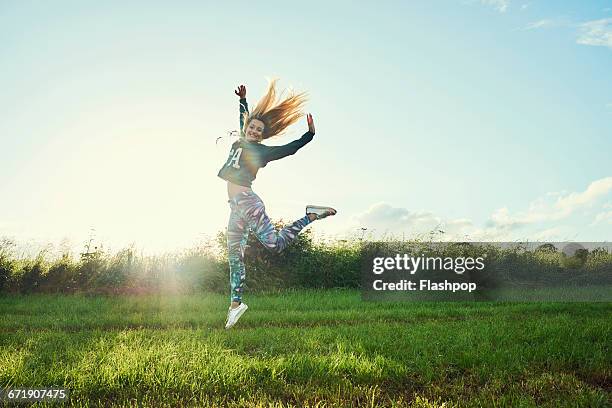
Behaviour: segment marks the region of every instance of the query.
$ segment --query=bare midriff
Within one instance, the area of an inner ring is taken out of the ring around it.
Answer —
[[[252,188],[243,186],[227,181],[227,187],[228,197],[230,200],[238,194],[244,192],[252,192]]]

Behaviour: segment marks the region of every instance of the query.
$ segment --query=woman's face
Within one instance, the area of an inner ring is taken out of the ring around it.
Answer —
[[[252,142],[260,142],[263,138],[264,124],[261,120],[255,119],[251,119],[248,123],[245,132],[245,137],[247,141]]]

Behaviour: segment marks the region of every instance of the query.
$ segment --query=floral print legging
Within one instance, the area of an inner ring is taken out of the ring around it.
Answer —
[[[241,302],[245,277],[244,253],[249,232],[253,232],[266,249],[279,253],[291,242],[295,239],[300,231],[311,222],[307,215],[282,229],[277,231],[265,211],[265,206],[259,196],[253,192],[242,192],[229,201],[231,212],[228,225],[227,236],[228,255],[230,271],[231,301]]]

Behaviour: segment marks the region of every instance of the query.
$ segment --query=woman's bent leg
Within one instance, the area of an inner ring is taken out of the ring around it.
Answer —
[[[269,250],[279,253],[286,248],[288,244],[294,240],[302,229],[312,222],[308,216],[302,217],[291,224],[278,231],[275,228],[265,211],[265,205],[260,199],[251,203],[246,212],[248,227],[254,232],[261,243]]]
[[[244,252],[248,237],[248,229],[245,224],[245,222],[236,208],[232,208],[227,231],[227,238],[228,256],[230,271],[231,301],[240,303],[242,299],[243,288],[246,274],[244,260]]]

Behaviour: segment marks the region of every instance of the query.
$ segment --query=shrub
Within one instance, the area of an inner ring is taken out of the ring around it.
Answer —
[[[43,259],[39,257],[35,260],[27,261],[22,264],[22,268],[19,274],[19,291],[24,294],[36,292],[43,281],[43,277],[47,271],[45,263]]]
[[[70,257],[68,254],[63,254],[62,257],[51,263],[40,287],[41,292],[54,293],[73,293],[76,289],[76,279],[79,271],[78,266]]]

